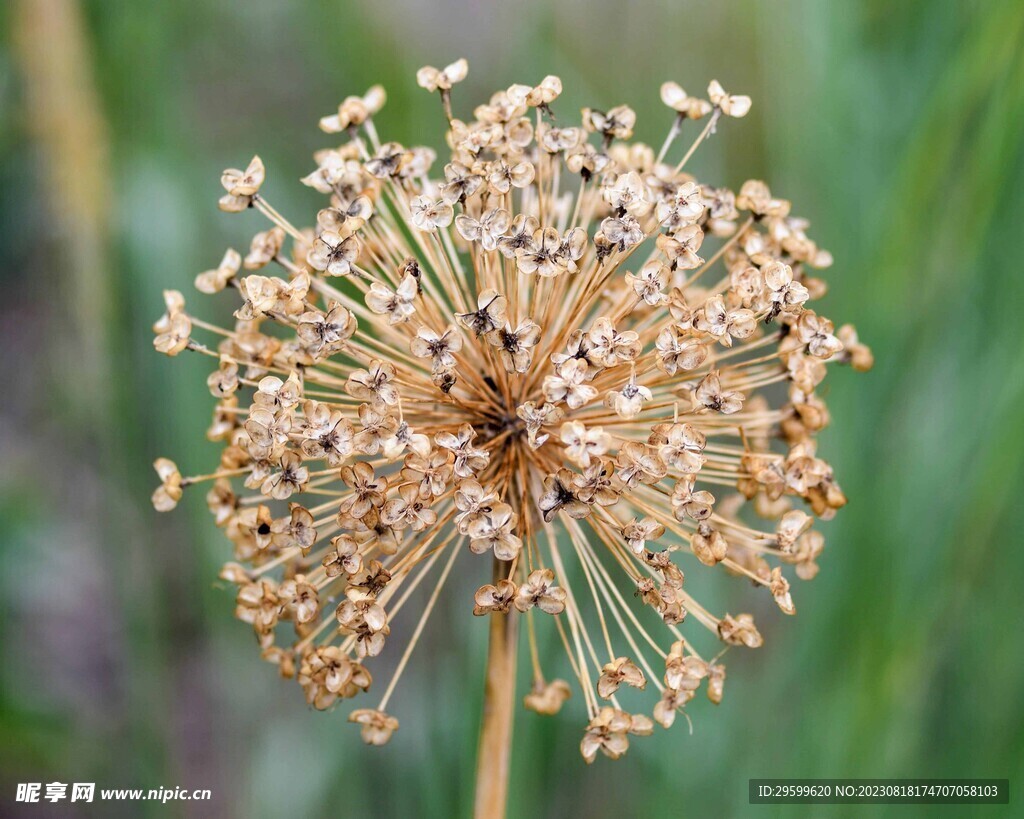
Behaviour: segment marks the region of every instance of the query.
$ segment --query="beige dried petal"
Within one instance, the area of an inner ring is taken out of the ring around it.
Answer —
[[[370,745],[381,746],[385,744],[390,740],[392,735],[399,727],[399,723],[397,719],[381,711],[372,709],[357,709],[349,714],[349,721],[359,724],[361,728],[361,736],[364,742]]]
[[[725,642],[735,645],[744,645],[751,648],[760,647],[763,643],[763,639],[756,627],[752,616],[748,614],[741,614],[735,617],[727,613],[719,623],[718,628],[719,637]]]
[[[745,116],[751,108],[751,98],[743,95],[728,95],[717,80],[712,80],[708,88],[708,95],[711,102],[727,116],[739,118]]]
[[[544,715],[553,715],[559,712],[565,701],[571,697],[571,690],[567,681],[556,679],[547,684],[540,680],[535,681],[533,688],[524,698],[524,706],[528,709]]]
[[[153,463],[154,468],[161,480],[161,485],[153,492],[152,499],[153,506],[157,511],[164,512],[173,510],[182,496],[183,479],[175,463],[167,458],[159,458]]]
[[[422,87],[430,91],[441,90],[450,90],[453,85],[464,80],[468,73],[468,64],[465,58],[460,59],[446,66],[442,71],[430,66],[422,67],[417,73],[417,83]]]
[[[237,251],[229,248],[225,253],[223,258],[217,268],[198,274],[195,280],[195,286],[201,293],[210,294],[222,291],[238,272],[241,265],[241,256]]]

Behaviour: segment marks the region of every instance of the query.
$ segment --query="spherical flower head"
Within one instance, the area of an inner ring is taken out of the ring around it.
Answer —
[[[555,114],[563,83],[555,76],[498,90],[463,119],[455,117],[456,89],[469,69],[460,61],[419,70],[417,84],[438,94],[449,155],[380,140],[373,120],[386,98],[380,86],[344,100],[319,128],[346,141],[317,153],[303,183],[327,197],[323,208],[292,222],[262,192],[266,171],[260,158],[223,174],[222,211],[258,213],[270,223],[195,279],[200,293],[236,292],[240,303],[223,328],[193,312],[180,292],[167,290],[153,345],[168,357],[189,353],[211,359],[206,388],[216,401],[208,437],[224,446],[217,466],[187,478],[168,458],[156,459],[155,509],[173,510],[190,486],[206,484],[206,504],[233,551],[220,576],[236,587],[235,615],[255,633],[261,655],[318,710],[360,697],[349,717],[369,745],[386,744],[399,727],[388,709],[431,615],[440,604],[460,607],[469,616],[526,620],[533,682],[522,703],[537,714],[557,714],[577,689],[584,761],[621,758],[632,739],[671,725],[702,687],[713,703],[722,701],[726,671],[714,646],[757,648],[766,640],[751,614],[716,614],[697,602],[710,572],[740,576],[787,615],[796,613],[793,582],[815,577],[825,544],[815,521],[832,518],[847,500],[815,437],[832,420],[821,385],[833,364],[868,371],[873,356],[851,325],[836,325],[810,306],[826,289],[814,271],[832,264],[831,256],[808,236],[809,224],[760,180],[747,180],[738,191],[694,179],[685,166],[723,119],[744,117],[752,102],[711,82],[706,101],[667,81],[660,89],[670,130],[659,152],[633,138],[637,114],[626,105]],[[476,578],[473,599],[452,599],[444,590],[454,571]],[[379,694],[370,670],[387,651],[396,670]],[[558,664],[536,645],[553,638],[568,651]],[[664,628],[647,630],[634,609],[651,608]],[[623,711],[618,700],[627,692],[651,714]]]

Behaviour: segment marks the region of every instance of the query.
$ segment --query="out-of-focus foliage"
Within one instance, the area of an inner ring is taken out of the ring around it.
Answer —
[[[830,407],[843,420],[822,444],[852,502],[826,530],[829,543],[818,580],[796,586],[797,619],[763,614],[764,649],[731,653],[724,704],[694,703],[694,735],[678,730],[635,742],[626,759],[585,768],[577,750],[582,718],[571,708],[552,721],[521,711],[516,728],[510,816],[731,815],[745,809],[750,776],[1020,776],[1024,771],[1024,642],[1021,638],[1024,334],[1018,222],[1024,206],[1024,8],[1019,2],[772,2],[617,4],[603,0],[490,4],[412,0],[366,3],[188,0],[172,3],[18,0],[0,11],[0,142],[1,381],[0,428],[0,558],[3,610],[0,676],[0,787],[7,802],[17,781],[95,781],[100,786],[211,787],[217,816],[451,816],[469,813],[486,625],[451,605],[430,624],[432,635],[392,703],[403,728],[385,749],[365,749],[343,713],[319,715],[257,659],[248,629],[231,619],[232,595],[213,580],[227,552],[195,494],[175,516],[150,511],[151,459],[165,453],[195,472],[216,456],[200,442],[211,404],[202,387],[205,362],[163,359],[151,350],[149,329],[165,286],[189,292],[194,274],[217,263],[224,245],[244,246],[258,222],[217,212],[218,171],[262,153],[275,206],[287,213],[311,213],[317,198],[295,182],[327,139],[314,126],[344,96],[382,81],[391,99],[377,122],[382,133],[411,144],[436,131],[437,102],[414,86],[415,68],[467,55],[470,75],[455,103],[468,106],[496,88],[558,72],[567,82],[558,112],[627,102],[639,111],[638,134],[658,144],[671,120],[658,101],[658,85],[669,78],[696,92],[713,76],[756,101],[750,117],[726,124],[697,158],[702,176],[732,185],[759,176],[813,219],[813,236],[836,255],[824,311],[855,323],[879,362],[867,377],[840,372],[831,381]],[[748,600],[729,583],[718,601]],[[468,578],[454,592],[466,597],[482,578]]]

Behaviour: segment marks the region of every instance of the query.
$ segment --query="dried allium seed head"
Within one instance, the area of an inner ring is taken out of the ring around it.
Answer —
[[[691,576],[722,570],[747,577],[787,613],[795,613],[786,564],[803,580],[815,576],[824,541],[811,527],[847,503],[830,466],[818,456],[814,437],[831,419],[818,391],[829,363],[869,370],[873,358],[850,324],[839,328],[807,306],[825,287],[809,270],[831,265],[831,257],[806,236],[807,225],[761,181],[746,181],[738,191],[699,183],[683,168],[722,117],[743,117],[752,103],[712,82],[704,101],[667,82],[660,97],[677,114],[660,152],[630,141],[637,117],[630,107],[586,108],[579,126],[555,124],[552,108],[563,88],[557,76],[497,92],[465,122],[452,116],[452,90],[468,73],[463,60],[418,72],[418,84],[440,94],[451,155],[439,169],[432,149],[380,142],[372,118],[386,100],[381,88],[347,99],[319,126],[349,141],[315,156],[317,167],[302,181],[328,197],[327,206],[298,229],[265,200],[263,162],[223,173],[222,210],[259,210],[272,224],[254,237],[244,258],[232,249],[195,283],[204,294],[235,287],[242,303],[224,330],[192,316],[177,291],[165,291],[166,312],[154,325],[156,348],[171,357],[187,350],[212,357],[209,390],[218,401],[209,435],[224,444],[220,465],[209,474],[183,478],[173,461],[157,459],[156,509],[171,510],[189,485],[210,481],[207,504],[236,552],[220,576],[237,586],[236,616],[254,628],[264,657],[301,686],[309,703],[322,709],[371,689],[371,658],[403,641],[403,670],[458,556],[487,572],[479,557],[490,553],[499,575],[462,604],[475,615],[528,618],[531,646],[545,619],[556,617],[589,720],[581,747],[585,759],[622,756],[632,736],[651,733],[652,719],[623,711],[616,700],[626,688],[654,688],[653,719],[667,728],[705,681],[708,698],[722,698],[726,667],[696,654],[702,631],[731,645],[759,647],[763,640],[750,614],[716,616],[696,602],[673,555],[689,551]],[[351,712],[368,744],[385,744],[399,725],[384,710],[396,688],[396,674],[376,706]],[[534,686],[523,702],[534,711],[553,715],[571,695],[565,680],[547,680],[533,649]],[[424,578],[434,585],[426,605],[392,631],[392,622]],[[700,129],[677,165],[666,159],[687,127]],[[666,642],[670,638],[663,674],[655,671],[647,647]],[[683,639],[676,628],[690,612],[698,633]]]

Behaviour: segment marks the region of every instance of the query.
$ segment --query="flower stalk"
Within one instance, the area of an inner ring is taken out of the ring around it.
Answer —
[[[484,699],[478,750],[474,815],[478,819],[502,819],[506,814],[515,700],[518,617],[491,613],[490,618],[488,654],[486,669]],[[494,559],[494,583],[508,576],[508,562]]]

